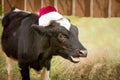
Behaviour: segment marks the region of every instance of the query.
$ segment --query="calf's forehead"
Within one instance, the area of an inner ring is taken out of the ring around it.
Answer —
[[[68,29],[70,30],[66,29],[63,25],[62,27],[59,23],[58,27],[57,31],[58,29],[58,33],[61,33],[65,35],[70,37],[70,35],[77,37],[78,35],[78,28],[75,26],[71,24],[70,28]]]

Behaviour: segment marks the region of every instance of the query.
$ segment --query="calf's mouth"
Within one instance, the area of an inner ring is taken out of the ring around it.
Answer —
[[[72,56],[74,55],[70,56],[70,60],[74,63],[76,63],[80,62],[80,56]]]

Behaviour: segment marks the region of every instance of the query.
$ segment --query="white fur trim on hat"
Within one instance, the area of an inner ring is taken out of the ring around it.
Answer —
[[[68,30],[70,30],[71,24],[68,19],[64,18],[62,19],[55,22],[57,22],[62,26],[66,28]]]
[[[50,23],[52,20],[55,20],[56,22],[60,23],[61,26],[65,27],[68,30],[69,30],[71,25],[70,22],[66,18],[63,18],[63,16],[57,12],[49,12],[49,13],[43,15],[39,18],[39,25],[45,27],[50,25]],[[63,18],[63,19],[62,19]]]
[[[49,13],[48,13],[44,15],[39,18],[39,25],[42,26],[48,26],[52,20],[57,20],[61,18],[63,18],[63,16],[57,12],[51,12]]]

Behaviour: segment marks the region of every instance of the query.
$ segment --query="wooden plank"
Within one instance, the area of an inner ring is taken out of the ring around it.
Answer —
[[[93,9],[94,15],[92,16],[97,17],[108,17],[108,12],[109,0],[94,0],[93,3],[94,1],[93,6],[94,6]]]
[[[111,6],[112,8],[111,4],[112,4],[111,0],[109,0],[108,11],[108,16],[110,19],[111,15],[111,8],[112,10]]]
[[[34,11],[37,12],[38,12],[41,7],[41,0],[33,0],[35,1],[34,4],[35,4],[34,7]]]
[[[85,17],[83,16],[89,17],[90,15],[90,0],[76,0],[75,3],[75,14],[76,16]]]
[[[58,0],[57,4],[58,8],[58,10],[61,14],[66,15],[72,15],[72,0]]]
[[[27,0],[26,7],[27,5],[26,9],[27,11],[34,12],[34,3],[35,5],[34,0]]]
[[[85,15],[86,17],[90,17],[90,0],[84,0],[85,2],[84,1],[85,7]]]
[[[8,0],[8,1],[7,0],[4,0],[4,13],[7,13],[12,8],[10,7],[9,3],[11,4],[12,7],[16,7],[18,8],[24,10],[24,0]],[[9,2],[8,2],[9,1]]]
[[[2,5],[2,0],[0,0],[0,5]]]
[[[110,5],[112,5],[111,12],[112,17],[120,17],[120,0],[111,0],[112,4]]]
[[[27,11],[28,11],[32,12],[37,13],[41,7],[41,0],[27,0],[26,7],[27,7]]]
[[[54,0],[43,0],[43,2],[42,7],[52,5],[50,6],[54,6]]]
[[[85,16],[85,9],[84,0],[76,0],[75,3],[75,16],[80,16],[81,17]]]

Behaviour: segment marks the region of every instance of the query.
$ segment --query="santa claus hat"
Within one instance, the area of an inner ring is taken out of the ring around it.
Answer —
[[[54,20],[61,24],[63,26],[68,29],[70,28],[70,22],[66,19],[59,13],[57,11],[53,6],[48,6],[41,8],[39,11],[39,25],[45,27],[45,26],[49,26],[51,21]]]

